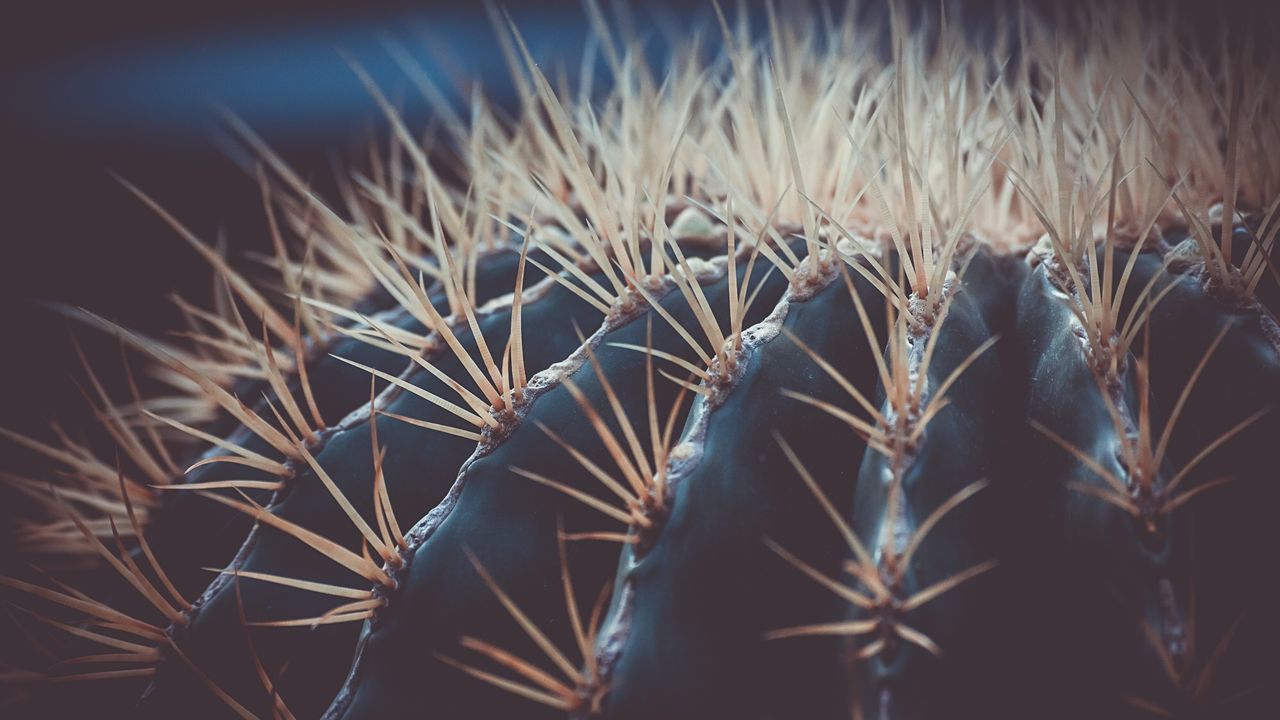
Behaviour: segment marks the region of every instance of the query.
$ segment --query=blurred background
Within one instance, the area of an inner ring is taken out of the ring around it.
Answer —
[[[367,1],[358,5],[325,0],[269,2],[164,3],[127,0],[110,3],[29,3],[4,10],[0,63],[0,173],[0,327],[4,328],[0,381],[0,426],[35,429],[54,417],[80,414],[82,399],[68,377],[77,370],[66,323],[35,302],[46,299],[83,306],[152,334],[177,327],[181,320],[165,297],[176,290],[198,302],[210,296],[209,266],[112,177],[112,172],[139,186],[209,243],[222,238],[233,257],[269,243],[256,183],[224,153],[216,107],[223,106],[240,116],[325,194],[335,168],[357,159],[378,112],[340,53],[357,58],[393,97],[402,97],[413,128],[426,121],[424,103],[385,50],[387,40],[402,42],[448,88],[450,74],[479,78],[500,103],[511,94],[488,18],[479,3]],[[575,1],[521,3],[511,11],[536,53],[576,53],[585,32],[584,15]],[[92,334],[78,329],[77,336],[93,342]]]

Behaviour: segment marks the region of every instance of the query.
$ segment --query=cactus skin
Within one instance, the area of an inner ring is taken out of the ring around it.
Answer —
[[[835,21],[825,52],[808,39],[804,19],[778,17],[759,56],[743,20],[716,63],[675,69],[666,83],[610,56],[620,88],[597,108],[561,103],[518,39],[501,36],[517,70],[523,118],[513,129],[477,105],[472,129],[451,128],[467,187],[445,185],[378,89],[370,88],[391,118],[394,162],[415,167],[361,184],[385,217],[347,221],[303,189],[255,137],[244,139],[273,169],[265,184],[301,236],[320,236],[326,257],[368,267],[359,288],[317,294],[317,313],[351,333],[301,337],[244,323],[261,309],[241,290],[226,316],[240,360],[270,345],[301,353],[305,368],[232,383],[220,417],[199,428],[206,450],[163,491],[102,488],[103,461],[88,474],[107,511],[88,515],[82,554],[99,565],[75,582],[93,601],[38,573],[0,580],[42,642],[54,636],[73,663],[49,668],[51,677],[95,680],[78,694],[40,687],[20,713],[57,717],[105,711],[141,717],[458,718],[1011,718],[1272,717],[1280,706],[1280,580],[1269,568],[1280,539],[1274,441],[1279,431],[1280,340],[1269,255],[1280,230],[1278,127],[1240,127],[1274,109],[1273,86],[1236,88],[1170,46],[1171,27],[1117,10],[1115,29],[1089,36],[1084,53],[1056,58],[1044,26],[1020,27],[1027,58],[1004,74],[971,47],[965,59],[895,17],[883,60],[849,53],[857,18]],[[1097,66],[1119,69],[1131,95],[1095,96]],[[1182,100],[1180,125],[1146,113]],[[316,404],[310,425],[280,412]],[[121,498],[136,498],[145,522],[118,508]],[[323,277],[334,288],[356,274],[343,267]],[[45,451],[52,473],[66,472],[66,456]],[[66,520],[55,514],[50,537],[66,537]],[[161,370],[174,372],[174,360],[152,348]],[[215,259],[230,288],[241,278]],[[371,216],[358,199],[349,216]]]
[[[870,390],[876,380],[865,337],[860,333],[827,333],[830,322],[853,328],[857,321],[848,292],[838,273],[831,272],[807,297],[785,296],[767,320],[746,335],[738,373],[691,421],[685,441],[691,449],[669,481],[674,510],[650,548],[624,549],[618,574],[627,589],[616,591],[604,637],[604,679],[613,686],[602,715],[615,718],[690,717],[760,713],[767,716],[840,717],[847,704],[846,669],[839,643],[824,637],[799,642],[764,644],[757,639],[773,628],[841,615],[844,605],[823,589],[794,583],[794,572],[760,541],[767,536],[828,573],[837,572],[845,550],[838,535],[794,473],[772,434],[781,431],[798,454],[811,459],[810,468],[837,507],[849,507],[860,443],[848,441],[843,425],[818,409],[780,394],[781,388],[818,397],[839,397],[835,381],[789,338],[793,336],[834,364],[852,382]],[[882,301],[860,276],[853,277],[865,304],[874,308]],[[883,335],[883,316],[875,313],[877,329]],[[644,690],[657,683],[665,689],[661,694]]]

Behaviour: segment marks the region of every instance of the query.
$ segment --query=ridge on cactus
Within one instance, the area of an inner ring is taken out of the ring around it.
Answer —
[[[660,68],[627,21],[586,5],[610,82],[599,81],[591,54],[574,74],[538,65],[514,24],[495,11],[495,36],[520,96],[514,117],[475,94],[467,118],[447,106],[427,144],[358,62],[350,64],[386,118],[389,152],[341,180],[341,198],[322,198],[241,120],[226,117],[262,187],[274,278],[258,282],[125,178],[120,181],[210,264],[221,285],[212,309],[177,300],[190,326],[173,338],[145,337],[87,309],[58,307],[74,328],[118,337],[124,360],[80,355],[86,399],[113,452],[58,432],[55,442],[0,429],[10,452],[38,459],[41,475],[2,475],[23,510],[16,539],[31,571],[0,578],[4,602],[32,646],[3,676],[16,715],[247,718],[846,718],[1260,718],[1280,713],[1280,584],[1272,571],[1280,493],[1272,446],[1280,419],[1280,328],[1274,316],[1280,277],[1271,255],[1280,227],[1280,66],[1269,29],[1193,41],[1161,6],[1090,4],[1052,16],[1012,10],[984,33],[963,33],[948,14],[770,7],[763,28],[716,5],[711,26],[678,31]],[[399,58],[430,99],[441,95],[407,56]],[[143,372],[168,394],[143,394]],[[101,377],[123,372],[123,394]]]

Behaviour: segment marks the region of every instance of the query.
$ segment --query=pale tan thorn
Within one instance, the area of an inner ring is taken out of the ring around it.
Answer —
[[[577,667],[573,665],[519,608],[500,587],[476,557],[469,549],[465,549],[466,554],[479,575],[512,617],[550,660],[569,678],[576,684],[582,684],[583,678]]]
[[[446,251],[442,241],[425,229],[419,220],[404,209],[401,204],[387,194],[385,190],[357,173],[354,178],[365,194],[391,216],[391,230],[407,231],[435,257],[439,258],[441,253]],[[443,268],[432,264],[426,259],[411,255],[405,260],[417,270],[436,280],[443,280]],[[446,290],[454,299],[450,302],[451,308],[455,307],[456,299],[453,288],[449,286]],[[392,245],[399,248],[402,244],[392,241]]]
[[[886,642],[884,638],[878,638],[878,639],[860,649],[854,657],[859,660],[865,660],[870,658],[883,651],[886,646]]]
[[[1238,155],[1240,142],[1240,110],[1241,102],[1238,78],[1233,78],[1228,71],[1228,124],[1225,137],[1227,154],[1225,171],[1227,186],[1224,191],[1223,206],[1223,220],[1221,224],[1219,245],[1221,249],[1224,277],[1229,277],[1232,260],[1232,243],[1239,177]]]
[[[1202,461],[1223,444],[1271,411],[1272,407],[1265,407],[1247,417],[1220,435],[1199,452],[1175,474],[1173,478],[1165,487],[1165,493],[1171,495],[1176,489]]]
[[[554,281],[567,289],[605,315],[609,314],[609,306],[580,287],[564,276],[530,257],[527,262],[535,266]]]
[[[848,522],[842,517],[787,442],[779,434],[775,433],[775,439],[791,464],[842,536],[857,560],[860,567],[872,570],[864,575],[864,580],[878,597],[889,597],[889,591],[880,580],[878,574],[874,569],[876,565]]]
[[[942,397],[934,402],[930,402],[915,422],[909,437],[910,442],[914,442],[918,441],[931,421],[940,413],[945,409],[950,406],[950,398]]]
[[[919,646],[938,658],[942,658],[942,652],[935,642],[922,633],[907,626],[901,623],[895,623],[891,625],[893,632],[909,643]]]
[[[138,569],[127,553],[123,553],[123,558],[117,557],[106,546],[85,524],[79,514],[66,503],[52,486],[51,491],[66,516],[74,523],[86,540],[107,563],[132,587],[170,622],[175,623],[180,622],[183,618],[182,614],[165,600]],[[115,528],[114,520],[109,518],[112,531],[117,543],[124,546]]]
[[[789,183],[779,196],[762,222],[753,244],[753,252],[763,256],[776,268],[782,271],[789,282],[793,279],[798,260],[772,224],[793,185]],[[693,197],[686,196],[685,200],[727,226],[728,218],[713,208]],[[766,235],[777,243],[785,258],[777,254],[768,244]],[[751,207],[749,202],[743,201],[747,207]]]
[[[380,88],[359,62],[344,53],[344,58],[361,84],[365,87],[388,121],[394,134],[400,141],[399,145],[407,150],[419,172],[420,180],[427,184],[428,203],[434,203],[434,194],[430,187],[434,178],[434,174],[429,161],[418,141],[404,124],[399,112],[394,108]],[[442,250],[444,237],[442,233],[436,232],[434,245]],[[440,215],[438,208],[433,208],[429,211],[438,229]],[[450,306],[455,312],[458,308],[458,300],[450,294]]]
[[[222,702],[237,715],[245,720],[259,720],[256,716],[245,708],[215,682],[194,662],[187,656],[172,638],[168,638],[169,647],[172,651],[191,671],[204,686],[209,690]]]
[[[155,676],[158,671],[155,667],[94,672],[65,675],[42,676],[42,681],[50,683],[57,683],[104,680],[116,680],[132,678],[145,678]]]
[[[977,493],[990,485],[989,481],[984,479],[971,483],[958,491],[932,512],[924,522],[920,524],[913,534],[901,556],[900,561],[901,567],[909,567],[911,558],[929,533],[946,514]]]
[[[634,286],[634,290],[644,298],[652,310],[656,311],[677,333],[695,353],[704,365],[710,365],[711,357],[706,351],[692,336],[687,329],[672,316],[667,309],[644,288],[638,280]]]
[[[323,300],[305,296],[300,298],[302,302],[308,305],[325,311],[331,314],[356,323],[363,323],[368,324],[368,318],[363,314]],[[387,332],[397,337],[402,343],[420,345],[426,340],[426,336],[416,334],[391,326],[380,323]],[[354,328],[345,328],[340,325],[329,323],[332,328],[340,332],[346,330],[348,335],[358,330]],[[431,321],[428,316],[424,324],[429,325]],[[421,320],[415,313],[415,319]]]
[[[897,301],[903,294],[879,259],[867,253],[860,253],[855,256],[851,257],[838,250],[834,243],[827,243],[826,246],[832,254],[840,257],[848,267],[852,268],[878,291],[882,295],[891,301]],[[857,238],[840,223],[811,199],[806,198],[820,215],[824,219],[835,228],[837,232],[851,242],[857,242]],[[880,277],[874,276],[857,262],[858,257],[865,258]]]
[[[629,533],[615,532],[582,532],[578,533],[566,533],[563,538],[568,541],[597,541],[614,542],[622,544],[634,544],[637,540],[636,536]]]
[[[885,436],[883,429],[879,426],[867,421],[832,403],[817,398],[805,393],[785,389],[779,391],[781,395],[810,405],[824,411],[832,416],[848,425],[864,440],[882,440]]]
[[[289,389],[288,384],[276,361],[274,351],[271,346],[267,334],[267,328],[264,322],[263,329],[263,336],[262,353],[265,357],[268,370],[268,379],[277,397],[304,440],[309,443],[314,443],[316,439],[315,430],[310,425],[306,417]]]
[[[593,653],[588,641],[573,589],[572,580],[568,564],[564,530],[562,517],[557,517],[557,547],[561,568],[561,578],[567,611],[573,633],[581,655],[585,659],[592,657]]]
[[[81,307],[51,303],[50,309],[74,321],[81,322],[106,334],[118,338],[122,344],[131,347],[149,357],[164,361],[166,357],[180,359],[187,364],[215,369],[223,366],[207,361],[199,355],[185,351],[173,345],[157,339],[126,331],[119,325]],[[171,373],[166,373],[157,368],[151,368],[149,373],[183,393],[190,393],[189,383],[191,379],[170,366]]]
[[[483,376],[477,373],[473,374],[478,384],[490,399],[491,404],[496,405],[506,388],[505,379],[495,363],[487,341],[480,329],[473,304],[472,298],[466,296],[459,277],[450,255],[446,252],[443,256],[448,272],[444,280],[445,284],[454,283],[459,294],[463,312],[491,382],[482,382]],[[445,327],[441,329],[441,334],[455,351],[466,357],[466,361],[474,362],[457,341],[456,336],[451,343],[448,338],[453,337],[452,328]],[[432,221],[438,227],[439,219],[431,192],[432,186],[428,186],[428,198],[433,216]]]
[[[148,417],[234,454],[246,462],[241,463],[276,476],[285,477],[291,475],[291,471],[283,464],[236,444],[172,419],[165,417],[144,409],[142,413]],[[219,456],[202,459],[191,465],[185,472],[189,473],[192,469],[214,462],[226,461]]]
[[[447,411],[477,428],[481,428],[492,423],[491,419],[487,423],[485,417],[442,398],[401,378],[382,371],[342,357],[337,355],[330,355],[340,361],[361,369],[433,404]]]
[[[1104,245],[1104,265],[1100,288],[1106,326],[1102,328],[1104,338],[1114,333],[1118,318],[1118,306],[1113,291],[1116,205],[1117,201],[1120,167],[1119,156],[1121,143],[1117,140],[1111,161],[1111,177],[1108,195],[1108,204]],[[1140,246],[1135,245],[1132,255],[1138,253]],[[1091,265],[1095,264],[1096,252],[1091,258]]]
[[[331,584],[309,581],[278,575],[232,568],[218,568],[204,567],[203,570],[220,574],[253,579],[293,588],[332,596],[352,599],[365,600],[372,597],[372,592],[368,590],[351,588]]]
[[[1045,426],[1037,420],[1032,419],[1030,425],[1069,453],[1105,481],[1118,494],[1124,496],[1128,494],[1124,483],[1109,470],[1088,454],[1073,445],[1056,433]]]
[[[82,312],[127,338],[137,347],[144,349],[155,358],[198,385],[214,400],[228,412],[266,442],[288,457],[296,457],[296,451],[284,435],[264,421],[236,397],[213,381],[159,346],[148,342],[138,337],[127,330],[82,309]]]
[[[276,218],[275,205],[271,199],[270,184],[267,179],[263,168],[260,162],[255,164],[255,175],[259,184],[262,203],[272,244],[281,278],[289,292],[296,296],[303,295],[300,280],[301,273],[297,276],[290,272],[288,252],[285,247],[283,236]],[[300,312],[300,308],[295,308],[295,312],[292,336],[296,359],[301,363],[305,348],[300,325],[305,324],[309,335],[314,339],[322,336],[311,315],[305,315]],[[317,415],[315,419],[318,425],[323,426],[323,422]]]
[[[153,582],[144,575],[126,547],[113,518],[108,518],[114,539],[121,558],[127,563],[132,572],[152,590],[157,600],[174,609],[176,617],[173,622],[180,626],[186,625],[189,619],[186,613],[193,607],[176,588],[156,558],[138,522],[130,499],[125,495],[124,500],[129,520],[133,531],[132,535],[136,540],[146,560],[172,601],[163,597]],[[123,475],[120,483],[123,490]]]
[[[1173,713],[1169,710],[1159,705],[1154,701],[1133,695],[1128,695],[1123,698],[1125,703],[1139,710],[1158,717],[1166,718],[1170,718],[1174,717]]]
[[[640,502],[641,494],[624,485],[557,433],[550,426],[536,419],[534,423],[558,445],[573,457],[578,464],[618,497],[629,505]]]
[[[150,442],[157,455],[164,464],[166,472],[166,482],[171,480],[170,475],[175,476],[179,474],[179,468],[153,425],[149,423],[142,424]],[[138,386],[125,350],[125,344],[121,341],[120,346],[121,362],[124,372],[127,385],[134,400],[134,405],[139,408],[143,403],[142,394]]]
[[[685,390],[694,392],[702,396],[708,396],[710,393],[710,389],[704,386],[695,384],[689,380],[683,379],[675,376],[664,370],[659,369],[658,374]]]
[[[560,482],[548,478],[542,475],[516,467],[510,467],[511,472],[556,490],[580,502],[629,527],[632,525],[633,516],[589,494]]]
[[[652,489],[661,503],[664,499],[665,491],[666,465],[669,443],[669,436],[661,435],[658,425],[658,419],[652,348],[652,316],[646,316],[645,386],[648,428],[652,456],[658,472],[653,476]],[[673,414],[677,412],[684,396],[682,391],[680,398],[672,409]]]
[[[1203,371],[1231,328],[1231,323],[1225,323],[1204,353],[1182,389],[1161,435],[1153,455],[1153,467],[1160,467],[1173,431],[1180,417],[1186,402],[1197,383]]]
[[[527,384],[527,373],[523,342],[523,320],[522,316],[525,275],[531,232],[525,235],[521,247],[511,308],[510,346],[512,355],[513,385],[521,393]],[[531,206],[530,220],[532,220],[534,210]]]
[[[1225,261],[1217,244],[1213,242],[1210,230],[1204,225],[1204,221],[1187,207],[1182,197],[1176,190],[1176,184],[1165,178],[1166,183],[1170,185],[1172,198],[1192,230],[1191,235],[1197,242],[1204,258],[1204,267],[1220,282],[1226,282],[1222,274]],[[1148,162],[1159,175],[1159,171],[1149,159]]]
[[[1114,297],[1118,299],[1123,299],[1130,280],[1133,269],[1136,265],[1137,259],[1141,256],[1140,245],[1135,245],[1126,264],[1116,289]],[[1155,211],[1138,237],[1139,242],[1144,242],[1154,227],[1160,215],[1160,211]],[[1158,206],[1164,207],[1170,200],[1177,185],[1182,183],[1185,176],[1169,187],[1168,193]],[[1127,335],[1128,326],[1137,314],[1132,310],[1130,315],[1126,320],[1124,327],[1120,332],[1121,336]],[[1167,262],[1162,264],[1161,273],[1156,273],[1157,277],[1168,267]],[[1145,293],[1139,293],[1141,297]],[[1136,302],[1133,308],[1137,308]]]
[[[152,646],[131,642],[105,634],[95,632],[84,627],[61,622],[14,604],[15,609],[19,610],[36,620],[75,636],[127,652],[140,653],[155,650]]]
[[[8,577],[0,576],[0,584],[45,600],[56,603],[98,619],[113,623],[119,628],[139,637],[155,640],[164,638],[164,631],[94,600],[74,596]]]
[[[543,692],[497,675],[477,669],[444,655],[432,652],[433,656],[438,660],[480,680],[498,688],[549,707],[564,711],[570,711],[574,706],[573,702],[560,695]]]
[[[933,356],[940,342],[941,333],[936,330],[942,327],[950,312],[956,293],[952,292],[944,298],[940,310],[933,323],[933,329],[926,340],[924,350],[917,372],[920,378],[927,379]],[[982,344],[951,372],[937,391],[933,393],[934,398],[945,398],[945,392],[956,379],[984,352],[997,340],[999,336],[993,336]],[[927,386],[927,381],[911,382],[909,395],[913,408],[919,408],[923,402]],[[904,316],[901,348],[903,353],[901,370],[905,383],[908,372],[906,356],[907,349],[905,320]],[[970,255],[957,274],[957,286],[968,268],[968,263],[974,256]],[[942,293],[942,288],[937,288],[937,294]]]
[[[945,402],[947,391],[973,363],[999,340],[999,336],[997,335],[989,338],[976,348],[958,365],[948,375],[932,394],[924,412],[924,417],[931,417],[935,415],[931,410],[935,404]],[[920,421],[913,430],[912,439],[917,438],[923,431],[926,423]]]
[[[376,458],[377,477],[381,478],[380,482],[375,488],[375,503],[382,507],[382,515],[387,526],[389,536],[388,545],[393,545],[403,551],[408,550],[408,545],[396,517],[382,468],[387,451],[387,447],[382,447]],[[399,566],[404,563],[397,557],[392,565]]]
[[[907,278],[913,278],[918,277],[913,257],[903,240],[900,228],[891,211],[885,198],[879,177],[887,162],[887,160],[876,173],[870,176],[870,191],[873,198],[876,202],[883,222],[888,228],[900,261],[901,268]],[[905,300],[905,288],[902,292],[901,300]]]
[[[268,393],[263,391],[263,400],[275,419],[279,426],[295,446],[303,444],[303,440],[292,428],[271,399]]]
[[[822,357],[800,338],[787,328],[783,328],[784,335],[795,344],[852,398],[870,414],[873,421],[883,425],[887,423],[882,413],[846,378],[838,370]]]
[[[671,272],[670,276],[681,291],[712,346],[720,353],[725,343],[725,337],[696,276],[680,248],[678,243],[671,243],[670,246],[676,257],[681,273]]]
[[[618,398],[613,386],[590,345],[586,343],[587,356],[604,391],[606,398],[623,433],[631,452],[630,465],[641,478],[651,478],[655,472],[640,441],[633,422]],[[649,483],[642,481],[636,488],[638,493],[648,488]],[[651,319],[647,329],[649,346],[651,346]]]
[[[465,349],[451,327],[437,312],[427,299],[421,284],[414,286],[430,312],[437,327],[437,333],[446,343],[488,401],[490,405],[498,406],[502,394],[494,384],[503,385],[503,378],[494,364],[488,345],[480,330],[469,298],[462,303],[465,317],[483,361],[488,372],[488,376]],[[445,258],[448,271],[445,284],[457,281],[456,270],[445,254]]]
[[[1160,270],[1151,277],[1135,299],[1133,306],[1126,320],[1119,338],[1118,349],[1118,354],[1128,353],[1131,346],[1139,331],[1149,318],[1155,309],[1178,285],[1175,278],[1168,282],[1152,297],[1151,292],[1159,278],[1163,275],[1174,258],[1174,254],[1168,253],[1162,262]]]
[[[162,658],[160,652],[155,648],[147,648],[142,651],[136,652],[112,653],[103,653],[79,656],[65,659],[56,664],[60,667],[87,664],[155,664]]]
[[[879,617],[867,620],[843,621],[790,627],[767,632],[764,636],[766,640],[771,640],[807,636],[853,636],[864,635],[874,631],[879,627],[881,622]]]
[[[652,473],[644,473],[636,466],[639,459],[647,467],[647,461],[643,461],[643,450],[639,448],[638,440],[633,442],[634,432],[630,432],[630,422],[623,422],[626,416],[620,416],[619,420],[632,451],[637,457],[628,454],[608,425],[578,386],[570,379],[566,378],[563,383],[589,421],[600,440],[636,495],[641,496],[648,488],[648,479],[652,477]],[[602,378],[603,372],[596,366],[596,371]],[[611,388],[605,383],[606,393],[611,392]],[[594,359],[593,354],[589,350],[588,357]],[[620,409],[614,408],[620,413]]]
[[[89,461],[73,453],[20,434],[0,426],[0,436],[9,440],[14,443],[55,461],[60,462],[90,478],[95,479],[105,484],[115,485],[115,470],[98,461]]]
[[[72,336],[71,341],[75,351],[101,405],[102,413],[99,417],[104,421],[104,425],[117,442],[153,483],[168,482],[168,475],[147,450],[136,433],[125,420],[106,392],[78,341]]]
[[[383,500],[389,498],[384,471],[385,447],[380,447],[378,440],[378,427],[375,386],[372,377],[370,384],[369,417],[371,456],[374,473],[373,492],[372,502],[379,535],[384,545],[389,548],[399,547],[392,535],[388,523],[387,509],[391,504]],[[397,554],[393,559],[387,561],[398,567],[402,562]]]
[[[930,298],[929,275],[929,265],[932,259],[932,248],[925,248],[916,215],[916,209],[909,166],[910,148],[906,129],[905,112],[906,98],[904,81],[906,73],[903,46],[905,32],[895,10],[891,15],[893,19],[893,34],[896,99],[896,128],[898,135],[898,153],[900,162],[907,224],[907,243],[910,247],[911,267],[913,277],[912,290],[920,297],[926,299]]]
[[[248,623],[254,627],[268,627],[281,628],[298,627],[313,628],[328,625],[342,624],[352,622],[362,622],[373,616],[374,610],[364,610],[346,613],[328,614],[315,617],[273,621],[261,621]]]
[[[550,674],[527,661],[486,641],[470,636],[461,636],[458,643],[466,649],[479,653],[518,674],[541,688],[561,696],[567,701],[571,701],[576,697],[573,689]]]
[[[417,365],[428,372],[447,386],[471,409],[475,416],[492,427],[496,422],[490,417],[489,404],[438,368],[419,352],[414,352],[397,341],[385,326],[370,318],[364,320],[395,347],[397,351],[409,358]]]
[[[418,349],[402,345],[398,346],[384,340],[382,335],[376,331],[368,328],[348,328],[329,322],[325,324],[337,333],[388,353],[399,355],[407,359],[411,359],[421,353],[422,345],[418,345]]]
[[[281,338],[292,339],[292,327],[242,276],[233,269],[219,253],[210,248],[174,217],[154,200],[134,185],[121,177],[115,176],[116,180],[139,199],[185,240],[218,271],[221,276],[233,287],[238,295],[269,323],[273,331]]]
[[[728,291],[730,322],[730,333],[734,340],[734,351],[741,347],[742,311],[741,304],[742,298],[738,290],[736,246],[737,219],[733,212],[732,197],[727,197],[726,202],[726,209],[725,213],[727,221],[726,238],[726,251],[727,263],[726,278],[728,282]],[[745,280],[749,283],[749,271]]]
[[[670,362],[686,372],[697,377],[702,380],[708,379],[709,375],[708,371],[674,354],[631,343],[609,342],[609,346],[638,352]]]
[[[1067,484],[1067,488],[1077,492],[1095,497],[1124,511],[1135,518],[1139,518],[1142,513],[1130,495],[1126,494],[1120,494],[1109,488],[1102,488],[1083,482],[1071,482]]]
[[[384,561],[390,562],[395,556],[395,550],[384,542],[352,504],[328,473],[309,450],[300,445],[300,449],[307,464],[321,481],[354,526],[366,541]]]
[[[1056,173],[1056,186],[1059,209],[1058,224],[1059,232],[1070,241],[1072,235],[1071,194],[1071,183],[1066,179],[1069,167],[1065,144],[1063,94],[1060,70],[1061,57],[1056,55],[1053,68],[1053,87],[1052,91],[1054,112],[1052,140],[1054,144],[1054,154],[1052,158],[1052,168]],[[1066,246],[1070,252],[1067,258],[1069,267],[1077,267],[1081,259],[1080,254],[1083,249],[1077,245]],[[1055,35],[1055,46],[1059,39]]]
[[[1264,275],[1263,271],[1268,266],[1273,266],[1270,256],[1276,239],[1280,231],[1280,222],[1277,222],[1277,211],[1280,211],[1280,196],[1278,194],[1267,209],[1249,250],[1249,259],[1245,261],[1244,275],[1247,282],[1248,293],[1252,296],[1257,285]]]
[[[1177,663],[1163,638],[1161,633],[1154,628],[1149,621],[1144,619],[1140,624],[1144,639],[1156,654],[1160,662],[1161,667],[1170,683],[1176,686],[1181,685],[1183,674],[1177,669]]]
[[[268,673],[255,646],[246,616],[243,599],[238,576],[233,581],[237,610],[237,618],[243,631],[244,640],[248,648],[250,657],[259,680],[263,688],[271,698],[273,703],[273,720],[294,720],[294,717],[285,704],[277,686]]]
[[[305,202],[307,210],[316,212],[326,221],[327,227],[336,234],[344,234],[350,239],[358,242],[359,238],[352,227],[316,196],[307,185],[245,122],[225,108],[219,108],[219,114],[233,132],[276,172],[295,193]],[[327,243],[317,242],[316,245],[323,251],[332,253],[332,249]],[[313,235],[314,240],[324,240],[323,235]]]
[[[670,148],[662,173],[655,186],[657,194],[660,200],[667,194],[675,167],[678,152],[688,132],[694,117],[694,104],[698,96],[697,89],[706,79],[708,71],[704,69],[695,82],[695,86],[688,94],[680,114],[675,136],[668,144]],[[663,275],[666,271],[666,259],[663,252],[664,246],[670,246],[679,253],[678,244],[669,241],[670,232],[665,219],[666,203],[661,207],[653,200],[647,187],[642,188],[653,209],[654,229],[650,254],[651,260],[648,272],[653,275]],[[632,244],[636,257],[632,264],[639,270],[643,270],[643,259],[640,255],[639,241]],[[633,227],[639,226],[638,217],[633,223]]]
[[[852,280],[843,264],[841,270],[842,279],[854,305],[871,355],[876,365],[880,381],[887,388],[894,387],[893,379],[884,357],[884,352],[880,349],[884,346],[879,342],[863,302]],[[892,312],[895,302],[902,296],[899,288],[896,293],[891,295],[883,293],[886,301],[886,312]],[[861,267],[855,268],[863,277],[869,279]],[[887,273],[884,278],[888,280]]]
[[[930,586],[914,594],[902,604],[902,612],[907,613],[926,604],[941,595],[971,579],[976,577],[996,567],[998,563],[994,560],[988,560],[972,566]]]
[[[317,616],[306,618],[299,618],[275,621],[264,621],[248,623],[251,627],[317,627],[321,625],[350,622],[366,619],[374,614],[375,610],[386,605],[386,598],[370,598],[343,603]]]
[[[551,243],[544,241],[539,243],[539,248],[554,260],[563,270],[582,282],[584,286],[598,297],[603,308],[603,312],[607,312],[609,303],[613,302],[617,296],[604,288],[579,265],[580,259],[568,257],[563,253],[573,249],[565,246],[553,247]],[[514,233],[526,239],[533,234],[532,228],[523,230],[499,218],[494,218]],[[528,258],[527,262],[537,267],[550,277],[559,277],[561,282],[565,279],[535,260]]]
[[[1234,476],[1223,476],[1200,484],[1166,501],[1161,507],[1160,511],[1166,513],[1170,513],[1182,506],[1200,494],[1211,489],[1227,484],[1236,480]]]
[[[238,488],[242,489],[263,490],[273,492],[277,491],[284,487],[284,483],[276,481],[258,481],[244,479],[246,480],[232,480],[189,483],[184,483],[176,485],[154,486],[155,489],[165,491],[196,491]]]
[[[605,223],[607,203],[603,196],[602,187],[591,171],[589,162],[581,145],[574,134],[563,107],[556,99],[549,84],[533,59],[519,31],[508,16],[507,23],[533,81],[534,87],[553,129],[572,162],[572,168],[578,177],[574,187],[583,193],[580,199],[587,213],[598,221],[594,223],[601,232],[608,233],[604,239],[618,250],[611,231],[612,223]],[[633,267],[630,256],[625,252],[615,252],[616,257],[621,264],[625,275],[638,276],[638,268]],[[625,286],[618,278],[610,265],[604,264],[603,269],[619,296],[624,292]]]
[[[201,495],[244,513],[293,537],[306,544],[335,562],[367,580],[383,585],[391,585],[391,579],[383,570],[374,563],[325,537],[292,522],[273,514],[266,509],[247,499],[240,501],[217,494],[201,491]]]
[[[830,591],[834,594],[857,607],[868,610],[873,609],[876,605],[875,600],[829,577],[783,548],[770,538],[766,537],[763,541],[772,551],[788,563],[817,583]],[[863,574],[858,577],[866,579]]]
[[[1244,614],[1240,614],[1218,642],[1201,671],[1200,676],[1194,685],[1193,692],[1196,701],[1203,701],[1208,691],[1218,665],[1236,634],[1244,618]]]
[[[381,416],[385,416],[402,422],[426,429],[451,435],[478,442],[483,438],[480,433],[443,424],[420,420],[404,415],[380,410],[376,413]]]

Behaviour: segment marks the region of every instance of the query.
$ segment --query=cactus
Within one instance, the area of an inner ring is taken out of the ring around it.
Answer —
[[[1280,428],[1280,328],[1272,313],[1280,201],[1272,46],[1232,41],[1213,51],[1182,44],[1176,19],[1101,6],[1053,24],[1029,13],[977,40],[934,20],[889,14],[885,41],[866,17],[770,13],[767,42],[715,9],[723,47],[708,58],[697,41],[677,40],[661,80],[591,6],[613,88],[593,89],[589,57],[575,93],[554,90],[512,26],[497,31],[523,105],[515,124],[477,98],[469,123],[447,111],[440,147],[421,147],[379,87],[355,65],[390,126],[390,156],[342,185],[343,207],[319,198],[244,124],[227,122],[258,159],[281,294],[262,289],[133,186],[128,186],[210,262],[221,284],[214,310],[187,305],[190,346],[140,336],[83,309],[66,313],[125,345],[122,401],[102,362],[82,357],[93,415],[119,450],[106,456],[60,432],[55,441],[3,432],[47,473],[5,476],[25,511],[17,536],[32,571],[0,579],[16,625],[55,661],[31,653],[8,673],[21,713],[50,716],[107,709],[144,717],[615,717],[1263,717],[1277,712],[1277,584],[1267,569],[1278,497],[1268,441]],[[169,395],[144,395],[131,367],[140,356]]]

